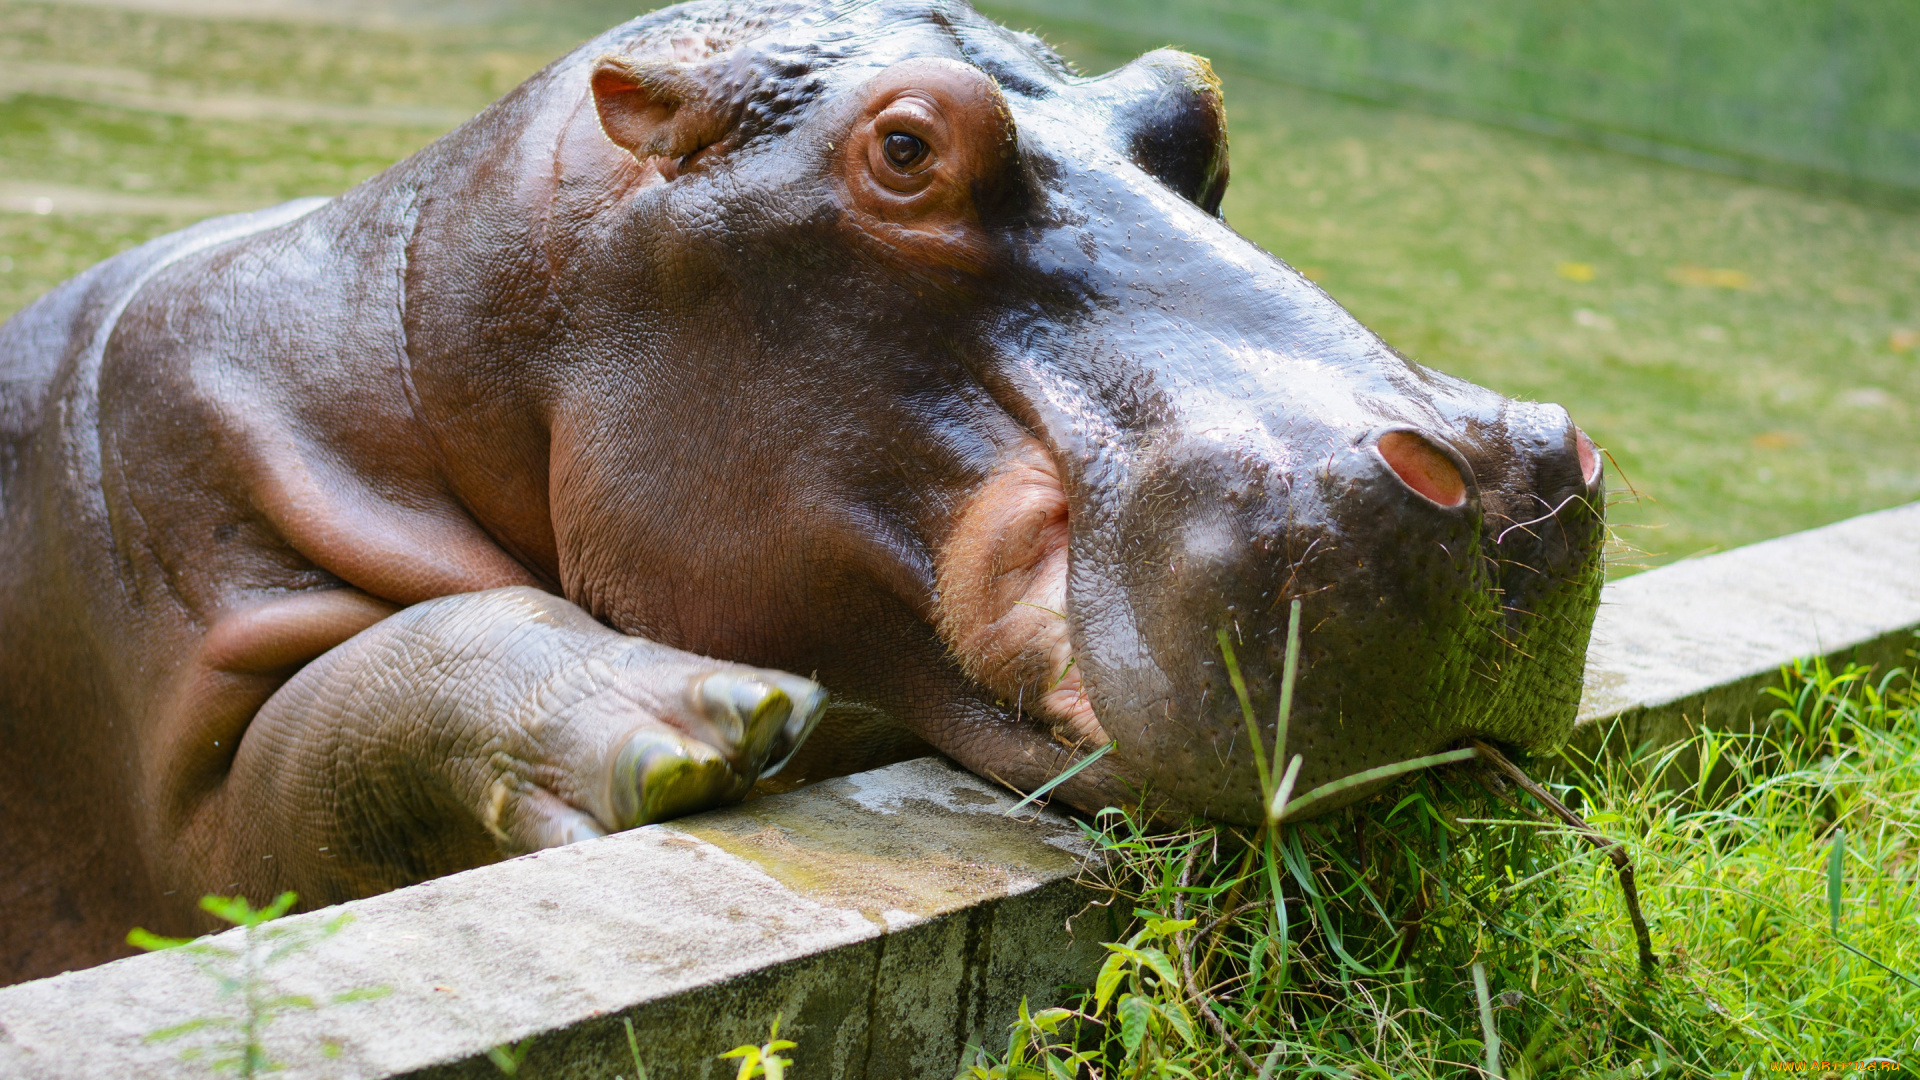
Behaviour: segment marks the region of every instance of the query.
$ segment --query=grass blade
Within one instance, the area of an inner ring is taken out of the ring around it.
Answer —
[[[1843,940],[1836,939],[1836,943],[1849,952],[1891,975],[1901,979],[1913,986],[1920,989],[1920,980],[1904,973],[1880,961],[1872,956]]]
[[[1501,1080],[1503,1074],[1500,1060],[1501,1046],[1493,1016],[1484,965],[1476,961],[1472,966],[1472,973],[1476,998],[1481,1020],[1486,1056],[1486,1073],[1495,1080]]]
[[[1844,829],[1836,829],[1828,863],[1827,875],[1830,928],[1834,936],[1839,937],[1846,839]]]
[[[1474,748],[1463,748],[1408,760],[1363,771],[1315,788],[1299,799],[1291,802],[1284,810],[1297,813],[1317,803],[1334,797],[1352,788],[1375,781],[1405,774],[1436,766],[1471,760],[1479,755]]]
[[[1285,1048],[1285,1044],[1276,1040],[1258,1074],[1258,1080],[1270,1080]]]
[[[1337,924],[1329,918],[1325,895],[1317,886],[1301,843],[1302,829],[1295,828],[1288,831],[1281,849],[1287,869],[1299,885],[1315,916],[1328,945],[1342,964],[1357,974],[1364,976],[1374,976],[1378,973],[1355,958],[1347,948]]]
[[[1269,829],[1277,824],[1285,812],[1303,761],[1303,755],[1295,755],[1289,763],[1279,785],[1268,807],[1266,818]]]
[[[1281,882],[1276,851],[1277,841],[1274,829],[1266,829],[1263,836],[1264,867],[1272,902],[1271,911],[1273,938],[1278,944],[1277,985],[1282,991],[1289,987],[1291,962],[1290,919]]]
[[[634,1080],[649,1080],[647,1071],[642,1063],[638,1048],[636,1035],[630,1018],[623,1018],[623,1023],[631,1057],[636,1071]]]
[[[1216,634],[1232,687],[1238,700],[1249,735],[1253,751],[1257,773],[1263,800],[1270,796],[1272,780],[1265,753],[1264,743],[1258,730],[1247,688],[1239,668],[1226,628],[1222,626]]]
[[[1295,598],[1291,604],[1285,653],[1279,706],[1276,723],[1276,737],[1273,760],[1276,769],[1280,762],[1287,760],[1286,752],[1288,739],[1290,715],[1299,656],[1299,632],[1301,612],[1301,601]]]
[[[1007,811],[1005,816],[1014,816],[1024,809],[1085,769],[1114,749],[1117,743],[1110,741],[1080,760],[1052,779],[1043,784]]]

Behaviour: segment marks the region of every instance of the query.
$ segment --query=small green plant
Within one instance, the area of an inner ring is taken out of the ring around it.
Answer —
[[[518,1075],[535,1041],[531,1038],[526,1038],[517,1043],[502,1044],[488,1049],[486,1058],[502,1073],[510,1077]]]
[[[1096,980],[1093,1013],[1107,1015],[1110,1004],[1119,1023],[1119,1042],[1135,1065],[1131,1075],[1149,1075],[1158,1071],[1154,1066],[1195,1045],[1194,1023],[1185,1004],[1185,984],[1173,961],[1157,943],[1164,941],[1180,947],[1179,935],[1195,926],[1195,919],[1176,920],[1147,916],[1146,925],[1122,944],[1108,944],[1109,954]]]
[[[761,1045],[743,1044],[721,1055],[723,1059],[739,1058],[741,1063],[735,1080],[783,1080],[786,1067],[792,1064],[791,1060],[781,1056],[781,1051],[795,1048],[797,1043],[779,1038],[780,1017],[776,1017],[772,1023],[767,1042]]]
[[[1024,997],[1020,1003],[1018,1017],[1012,1025],[1006,1056],[997,1062],[977,1046],[970,1043],[962,1065],[961,1077],[973,1080],[1070,1080],[1081,1075],[1082,1066],[1091,1067],[1101,1059],[1096,1052],[1076,1049],[1067,1035],[1078,1031],[1072,1022],[1089,1018],[1068,1009],[1055,1007],[1032,1013]]]
[[[204,1032],[214,1036],[181,1052],[183,1060],[205,1060],[214,1071],[234,1071],[246,1079],[280,1067],[265,1051],[264,1038],[270,1022],[284,1013],[381,997],[387,992],[385,988],[353,990],[320,1002],[307,995],[274,994],[266,972],[278,961],[340,931],[352,918],[345,912],[324,923],[269,926],[292,908],[297,895],[289,890],[263,908],[256,909],[243,897],[205,896],[199,907],[242,930],[236,943],[209,937],[195,939],[167,938],[136,927],[128,935],[128,943],[148,951],[177,950],[192,957],[197,967],[216,982],[222,999],[239,999],[238,1015],[202,1017],[147,1034],[147,1041],[169,1041]]]

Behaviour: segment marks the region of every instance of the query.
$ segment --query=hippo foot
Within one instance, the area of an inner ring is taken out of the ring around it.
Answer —
[[[737,801],[791,758],[825,711],[827,694],[811,680],[782,672],[715,660],[616,632],[560,597],[524,586],[443,597],[400,610],[308,664],[267,701],[248,727],[215,807],[225,809],[220,829],[244,835],[229,865],[212,871],[223,883],[258,873],[265,854],[278,877],[270,884],[337,899],[391,888],[495,857],[553,847]]]
[[[754,673],[717,672],[700,679],[692,695],[703,736],[692,738],[666,725],[649,725],[628,738],[613,762],[610,801],[621,829],[664,820],[740,799],[757,779],[773,776],[785,765],[823,713],[827,694],[813,681],[765,669]],[[735,762],[768,762],[754,774],[741,772]],[[578,837],[559,838],[562,844]]]
[[[553,847],[740,801],[757,780],[777,773],[803,743],[825,710],[827,693],[811,680],[778,671],[722,662],[610,631],[563,599],[526,589],[508,589],[434,601],[452,607],[451,618],[429,617],[431,624],[467,628],[446,635],[441,656],[486,655],[486,668],[465,670],[448,693],[474,728],[463,742],[480,738],[490,749],[481,768],[487,791],[479,817],[502,852],[511,854]],[[463,757],[457,750],[449,756],[457,770]]]
[[[777,774],[802,743],[824,711],[827,694],[814,682],[779,671],[728,668],[695,677],[683,696],[685,707],[647,721],[620,740],[608,766],[557,760],[530,769],[509,755],[494,780],[484,822],[503,851],[511,854],[559,846],[740,801],[757,780]],[[615,729],[644,709],[616,685],[595,700],[567,712],[565,724]],[[557,785],[579,791],[596,772],[608,774],[605,799],[585,799],[594,809],[587,810],[555,794],[540,779],[556,773]]]

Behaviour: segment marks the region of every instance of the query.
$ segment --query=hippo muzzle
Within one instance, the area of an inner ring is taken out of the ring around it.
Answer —
[[[1584,648],[1598,583],[1599,470],[1576,465],[1583,438],[1557,407],[1519,404],[1481,394],[1431,407],[1375,411],[1364,398],[1345,416],[1287,420],[1284,399],[1265,424],[1234,423],[1221,406],[1176,420],[1122,458],[1126,472],[1085,493],[1088,537],[1077,535],[1068,594],[1078,665],[1093,711],[1131,769],[1168,800],[1208,815],[1255,823],[1261,814],[1248,730],[1217,634],[1224,630],[1271,758],[1291,602],[1301,602],[1301,654],[1285,754],[1303,756],[1297,792],[1361,771],[1449,748],[1470,735],[1533,748],[1565,737],[1577,703]]]

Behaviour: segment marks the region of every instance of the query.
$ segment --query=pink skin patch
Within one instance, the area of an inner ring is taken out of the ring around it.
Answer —
[[[1576,453],[1583,483],[1591,487],[1598,479],[1601,463],[1597,449],[1585,432],[1576,427]]]
[[[1392,471],[1412,490],[1440,506],[1451,508],[1463,505],[1466,497],[1466,486],[1458,469],[1448,457],[1424,438],[1410,431],[1391,431],[1380,437],[1375,448]]]
[[[1013,449],[962,509],[936,561],[939,596],[935,623],[969,676],[1052,728],[1064,742],[1097,746],[1109,741],[1083,691],[1066,618],[1069,527],[1067,497],[1052,459],[1038,441],[1028,440]]]

